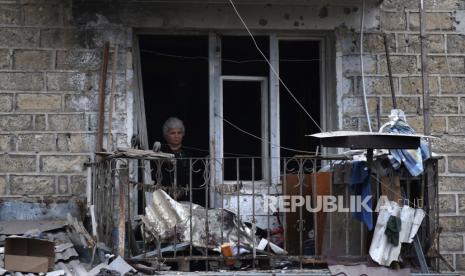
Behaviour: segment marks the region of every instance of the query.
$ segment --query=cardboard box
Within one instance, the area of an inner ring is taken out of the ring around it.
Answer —
[[[55,260],[55,254],[54,243],[49,241],[31,238],[15,237],[10,237],[5,240],[5,248],[4,255],[5,269],[9,271],[28,272],[37,273],[50,271],[53,269]]]

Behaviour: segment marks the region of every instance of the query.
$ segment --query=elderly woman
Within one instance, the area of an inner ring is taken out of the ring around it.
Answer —
[[[185,128],[183,122],[179,119],[175,117],[171,117],[167,119],[163,126],[163,135],[167,143],[162,146],[162,152],[173,153],[177,159],[178,158],[186,157],[184,153],[184,149],[182,148],[182,144],[185,132]]]
[[[189,201],[190,179],[192,179],[192,188],[193,193],[192,202],[200,205],[205,206],[205,189],[199,185],[202,182],[199,178],[199,168],[194,169],[197,173],[192,172],[192,178],[190,176],[191,164],[189,158],[193,155],[183,147],[183,140],[185,133],[185,128],[183,122],[179,119],[175,117],[169,117],[163,125],[163,136],[167,143],[162,145],[161,150],[163,152],[174,154],[176,161],[176,171],[171,165],[165,164],[162,169],[163,171],[163,176],[162,185],[171,189],[170,194],[177,200],[182,201]],[[176,176],[176,193],[172,190],[174,186],[175,174]]]

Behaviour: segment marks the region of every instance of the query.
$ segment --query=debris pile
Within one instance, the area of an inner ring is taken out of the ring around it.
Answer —
[[[69,275],[84,276],[107,275],[123,275],[137,272],[134,268],[125,262],[121,257],[112,255],[111,250],[101,243],[97,243],[87,231],[82,223],[68,213],[68,220],[27,220],[5,221],[0,222],[0,275],[47,275],[54,276]]]

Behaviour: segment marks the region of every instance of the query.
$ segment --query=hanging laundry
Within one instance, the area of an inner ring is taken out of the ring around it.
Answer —
[[[399,243],[399,233],[401,230],[401,219],[395,216],[390,216],[387,223],[385,233],[389,242],[394,245],[397,246]]]
[[[350,187],[352,192],[357,196],[361,196],[361,202],[365,201],[366,197],[370,197],[367,204],[370,209],[372,209],[371,188],[370,175],[370,171],[365,161],[352,161],[352,167],[351,171],[352,173],[351,178],[351,182]],[[361,210],[353,211],[352,217],[361,221],[365,223],[370,231],[373,229],[373,221],[372,214],[371,210],[366,210],[362,207]]]
[[[393,167],[397,169],[403,164],[407,169],[412,176],[416,176],[420,175],[423,171],[423,161],[430,157],[429,150],[427,142],[422,138],[420,142],[420,147],[417,149],[394,149],[390,151],[389,158]],[[407,123],[406,117],[403,111],[399,109],[391,110],[391,114],[389,117],[391,121],[384,126],[389,125],[391,126],[388,131],[389,133],[410,134],[415,134],[415,130]]]

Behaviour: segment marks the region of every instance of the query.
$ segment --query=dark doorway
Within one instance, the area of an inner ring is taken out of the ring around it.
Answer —
[[[279,43],[279,69],[280,77],[293,94],[316,121],[320,124],[320,44],[318,41],[302,40],[281,40]],[[310,119],[291,97],[282,85],[280,85],[280,136],[281,146],[304,151],[315,151],[315,145],[311,143],[306,135],[319,132],[318,128]],[[281,156],[292,156],[299,153],[285,149],[281,149]]]
[[[261,166],[262,146],[262,114],[261,105],[262,107],[261,82],[241,81],[223,81],[223,114],[224,118],[229,118],[224,123],[223,131],[225,165],[224,180],[255,180],[262,179],[262,170]],[[232,125],[228,124],[229,121],[246,132],[240,131]],[[252,174],[252,167],[254,168]]]
[[[149,145],[153,145],[156,140],[165,143],[162,132],[162,125],[166,119],[173,116],[183,120],[186,130],[183,145],[195,158],[209,155],[208,145],[209,137],[209,117],[208,48],[208,36],[185,36],[163,35],[141,35],[139,39],[141,58],[141,65]]]

